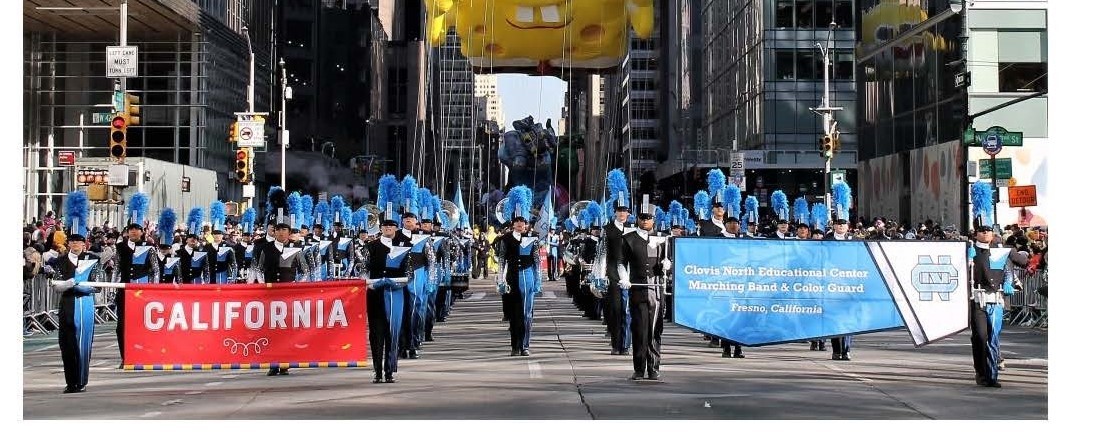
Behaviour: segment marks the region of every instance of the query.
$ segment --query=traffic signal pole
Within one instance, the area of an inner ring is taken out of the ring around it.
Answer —
[[[833,212],[831,192],[831,160],[835,153],[837,126],[832,113],[843,109],[839,107],[832,107],[830,98],[831,48],[834,31],[837,25],[834,20],[829,26],[829,36],[825,46],[817,45],[823,54],[824,64],[824,94],[821,107],[809,109],[823,116],[823,135],[833,147],[833,150],[824,155],[825,165],[824,201],[827,209],[829,209],[830,219]]]

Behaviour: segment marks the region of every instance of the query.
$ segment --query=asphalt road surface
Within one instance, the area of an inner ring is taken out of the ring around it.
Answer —
[[[459,300],[446,323],[437,324],[434,342],[426,342],[420,360],[401,360],[397,384],[371,384],[371,368],[292,369],[289,376],[266,377],[265,371],[124,371],[117,369],[120,362],[112,324],[97,326],[88,392],[63,395],[64,381],[56,334],[27,338],[23,344],[23,418],[29,419],[395,419],[399,420],[476,419],[569,419],[736,419],[771,420],[956,419],[1048,419],[1047,331],[1007,326],[1000,337],[1008,367],[1001,375],[1002,389],[975,386],[968,332],[916,349],[903,330],[856,336],[851,362],[829,360],[831,352],[809,351],[808,344],[790,344],[746,349],[745,359],[725,359],[692,330],[667,323],[663,336],[661,380],[631,382],[631,357],[611,355],[601,322],[585,319],[573,308],[561,282],[544,282],[544,293],[536,302],[530,357],[509,357],[507,322],[501,322],[500,298],[487,280],[475,280],[466,300]]]

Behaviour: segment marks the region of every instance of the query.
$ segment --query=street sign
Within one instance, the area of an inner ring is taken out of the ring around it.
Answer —
[[[1014,147],[1023,146],[1023,136],[1022,132],[1011,132],[1000,126],[994,126],[985,131],[977,131],[972,128],[967,128],[964,133],[963,140],[971,147],[984,147],[987,136],[992,134],[1001,136],[1001,142],[1002,146],[1007,146]]]
[[[967,87],[971,84],[971,77],[970,72],[963,72],[957,73],[954,77],[954,83],[956,89]]]
[[[104,125],[109,124],[111,120],[117,113],[92,113],[92,124],[99,125]]]
[[[264,128],[264,122],[251,120],[238,120],[238,147],[265,147]]]
[[[107,56],[106,63],[106,76],[110,78],[114,78],[133,77],[137,76],[138,56],[138,50],[137,46],[107,46],[106,51]]]
[[[1028,185],[1024,186],[1012,186],[1008,188],[1009,203],[1010,207],[1022,207],[1037,206],[1037,199],[1036,186],[1032,185]]]
[[[835,170],[830,173],[830,189],[834,185],[840,182],[846,182],[846,170]]]
[[[1003,147],[1002,143],[1001,136],[996,134],[990,134],[985,137],[983,148],[988,155],[993,156],[997,155],[1001,151]]]
[[[75,151],[58,151],[58,166],[75,166]]]
[[[1009,187],[1009,179],[997,179],[996,182],[996,187],[998,188],[1002,188]],[[997,193],[995,192],[993,197],[997,197]]]
[[[111,186],[129,186],[129,166],[125,164],[113,164],[108,167],[108,184]]]
[[[745,154],[742,152],[731,152],[731,170],[730,179],[733,184],[737,185],[739,189],[744,190],[746,186],[745,171]]]
[[[1013,177],[1012,168],[1012,158],[996,158],[996,171],[997,179],[1008,179]],[[978,159],[979,171],[979,177],[982,179],[991,179],[991,166],[990,159]]]

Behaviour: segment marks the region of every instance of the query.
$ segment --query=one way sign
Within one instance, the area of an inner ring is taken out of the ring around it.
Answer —
[[[138,54],[138,50],[137,46],[107,46],[106,51],[107,56],[106,63],[106,76],[112,78],[133,77],[137,76]]]

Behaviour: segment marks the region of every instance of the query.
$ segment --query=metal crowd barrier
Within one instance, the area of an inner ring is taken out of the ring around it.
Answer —
[[[49,278],[45,275],[39,275],[29,280],[24,280],[23,301],[23,327],[24,333],[37,334],[46,334],[56,330],[59,326],[58,313],[57,309],[60,295],[49,286]],[[103,323],[118,320],[113,306],[117,288],[104,288],[93,295],[95,312],[95,323]]]
[[[1005,316],[1005,321],[1013,325],[1046,328],[1048,315],[1047,309],[1048,299],[1047,295],[1048,285],[1048,275],[1046,270],[1042,270],[1032,275],[1020,275],[1022,289],[1009,298],[1008,312]]]

